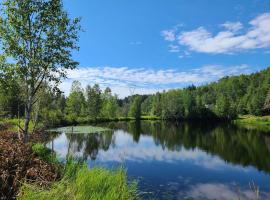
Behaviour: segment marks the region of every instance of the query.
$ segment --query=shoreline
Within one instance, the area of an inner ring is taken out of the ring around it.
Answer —
[[[21,200],[34,199],[47,199],[51,200],[56,199],[89,199],[90,196],[94,198],[106,198],[110,194],[109,199],[131,200],[138,199],[138,194],[136,182],[128,182],[125,169],[121,168],[115,170],[111,170],[99,167],[90,170],[85,163],[80,161],[68,158],[65,163],[59,161],[55,153],[44,145],[49,138],[49,134],[46,134],[42,131],[30,134],[30,141],[26,144],[20,139],[18,134],[7,129],[12,129],[10,124],[0,123],[0,129],[0,197],[4,199],[17,199]],[[117,191],[120,188],[122,192],[120,195]],[[119,180],[121,180],[121,184],[119,186]],[[97,188],[93,188],[96,183]],[[88,193],[91,189],[92,193]],[[82,184],[84,187],[80,188]]]
[[[248,129],[252,129],[259,130],[265,132],[270,132],[270,116],[263,116],[245,115],[241,115],[243,116],[239,116],[237,119],[233,120],[233,123],[237,125],[241,126]]]

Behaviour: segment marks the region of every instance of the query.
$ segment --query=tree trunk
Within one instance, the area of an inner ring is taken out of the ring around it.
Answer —
[[[24,127],[24,142],[27,143],[29,142],[29,136],[28,132],[30,119],[30,112],[26,109],[24,110],[26,110],[25,114]]]
[[[32,100],[33,98],[31,95],[28,99],[28,102],[26,103],[25,110],[24,128],[24,142],[27,143],[29,142],[29,125],[30,119],[32,108],[32,102],[33,104]]]

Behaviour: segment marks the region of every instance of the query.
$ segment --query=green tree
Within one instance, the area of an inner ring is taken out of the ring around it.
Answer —
[[[81,116],[84,114],[85,108],[85,103],[86,105],[83,89],[80,82],[78,81],[73,81],[71,88],[71,90],[66,102],[66,113],[69,120],[74,122],[75,121]]]
[[[267,96],[264,103],[264,109],[270,111],[270,88],[267,95]]]
[[[230,104],[231,100],[224,94],[219,94],[219,97],[218,95],[216,103],[216,107],[215,111],[217,116],[222,119],[230,119],[234,118],[236,114],[236,109],[232,106],[234,105]]]
[[[23,104],[21,95],[20,90],[20,85],[15,77],[14,77],[9,74],[2,74],[2,76],[0,72],[0,115],[4,117],[13,117],[22,115],[23,108],[22,106]]]
[[[129,111],[129,115],[130,117],[134,117],[136,119],[140,119],[141,115],[141,105],[142,101],[141,97],[142,96],[136,95],[132,101]]]
[[[97,118],[99,115],[102,107],[102,103],[101,90],[98,84],[95,84],[92,88],[89,84],[86,88],[86,95],[87,101],[86,99],[87,112],[88,116],[89,116],[94,119],[98,119]]]
[[[39,96],[37,103],[33,106],[33,121],[37,123],[41,121],[45,126],[50,126],[50,127],[61,124],[61,123],[64,119],[64,115],[65,111],[64,112],[65,106],[65,101],[66,101],[65,97],[60,91],[56,91],[47,84],[44,84],[44,85],[39,91],[37,95]]]
[[[44,81],[48,81],[56,87],[62,78],[66,76],[66,70],[75,68],[79,64],[72,59],[71,55],[72,49],[78,49],[76,44],[78,39],[78,32],[80,29],[78,17],[72,20],[68,17],[67,12],[63,10],[62,0],[5,0],[1,2],[0,21],[0,46],[5,58],[5,62],[9,62],[22,84],[25,110],[25,120],[23,130],[25,143],[28,141],[28,130],[30,118],[32,112],[33,106],[37,100],[37,94]],[[0,71],[3,73],[8,73],[6,68],[1,67]]]
[[[157,92],[153,99],[151,107],[151,115],[155,115],[161,117],[162,113],[162,109],[161,94],[158,92]]]
[[[107,87],[102,95],[102,104],[101,113],[102,117],[109,118],[113,118],[117,117],[117,111],[118,107],[117,100],[117,96],[113,96],[111,92],[111,89]]]

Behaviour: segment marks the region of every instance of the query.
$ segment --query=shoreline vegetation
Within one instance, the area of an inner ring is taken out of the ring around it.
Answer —
[[[247,115],[244,115],[240,116],[232,122],[237,125],[248,129],[256,129],[265,132],[270,132],[270,115],[266,116],[259,116]]]
[[[29,143],[23,143],[16,132],[9,131],[14,129],[11,124],[1,122],[0,128],[0,165],[1,169],[0,176],[0,195],[2,199],[37,200],[56,200],[68,199],[72,200],[76,199],[80,200],[89,199],[103,199],[128,200],[139,199],[136,181],[128,182],[125,169],[121,167],[113,170],[97,167],[89,169],[84,162],[70,158],[64,163],[60,163],[57,158],[57,155],[45,146],[46,141],[48,141],[49,134],[47,134],[42,131],[30,134]]]

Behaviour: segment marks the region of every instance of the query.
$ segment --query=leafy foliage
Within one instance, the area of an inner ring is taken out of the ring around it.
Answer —
[[[80,29],[79,18],[69,19],[68,14],[63,9],[62,0],[5,0],[1,2],[0,33],[0,45],[2,54],[1,59],[0,70],[1,76],[5,76],[9,78],[16,78],[22,92],[22,97],[25,109],[24,117],[25,117],[24,133],[26,141],[28,137],[28,126],[34,105],[38,98],[37,94],[44,82],[48,81],[56,87],[62,78],[66,76],[66,70],[75,68],[78,63],[72,59],[71,53],[73,49],[78,49],[77,43],[78,39],[78,32]]]

